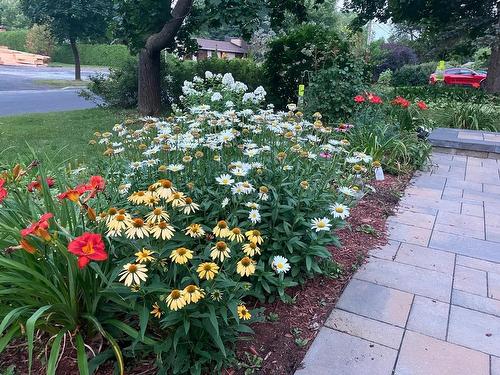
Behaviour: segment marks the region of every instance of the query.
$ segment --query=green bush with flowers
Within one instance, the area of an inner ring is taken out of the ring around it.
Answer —
[[[43,167],[36,163],[4,172],[0,182],[0,246],[6,250],[0,256],[0,302],[0,352],[17,336],[25,336],[32,360],[35,332],[45,332],[47,340],[47,374],[54,374],[65,342],[69,340],[77,349],[80,374],[90,373],[114,355],[119,373],[125,373],[124,358],[145,356],[154,359],[159,374],[218,372],[233,358],[232,345],[240,335],[253,332],[247,324],[260,319],[260,309],[250,307],[256,301],[277,298],[288,300],[286,289],[322,272],[320,260],[332,257],[327,245],[339,244],[332,230],[343,226],[351,208],[370,187],[364,182],[372,167],[372,158],[362,152],[354,152],[344,134],[345,126],[326,126],[318,112],[309,120],[292,104],[286,112],[264,107],[265,91],[258,89],[248,93],[245,85],[228,75],[206,73],[204,77],[184,84],[182,106],[166,119],[151,118],[129,119],[114,127],[112,132],[97,134],[90,143],[107,158],[96,175],[85,174],[92,169],[47,175]]]

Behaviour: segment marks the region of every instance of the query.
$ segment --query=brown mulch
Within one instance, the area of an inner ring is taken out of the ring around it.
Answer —
[[[334,260],[342,266],[343,273],[337,278],[317,277],[308,281],[305,285],[287,290],[288,294],[296,299],[294,304],[287,304],[280,301],[263,305],[266,315],[273,313],[278,315],[278,321],[258,323],[253,325],[255,333],[251,341],[242,341],[238,348],[238,358],[255,369],[255,374],[276,375],[286,375],[293,374],[300,364],[314,338],[330,313],[340,295],[355,271],[363,262],[369,250],[387,243],[385,222],[388,216],[392,214],[411,176],[398,177],[387,176],[384,181],[373,182],[376,192],[365,196],[351,212],[347,226],[337,232],[342,244],[341,248],[334,247],[330,248]],[[249,355],[263,359],[262,367],[258,368],[253,360],[249,360]],[[298,345],[296,339],[302,340]],[[239,373],[244,374],[242,369]]]
[[[387,175],[385,180],[371,183],[377,191],[366,196],[352,209],[345,228],[336,232],[342,244],[342,248],[330,247],[334,261],[341,265],[342,273],[336,278],[322,276],[310,280],[303,285],[288,289],[287,294],[294,298],[294,304],[286,304],[280,301],[259,305],[265,308],[265,315],[277,314],[277,321],[273,322],[256,323],[252,327],[256,334],[247,341],[242,341],[238,344],[237,351],[239,360],[254,369],[254,374],[271,375],[286,375],[293,374],[300,364],[311,343],[333,308],[340,295],[355,271],[364,261],[368,251],[373,248],[387,243],[385,232],[386,219],[394,210],[411,176],[396,177]],[[0,373],[15,365],[15,374],[28,374],[27,345],[19,340],[4,350],[0,357]],[[78,374],[75,350],[69,341],[57,369],[57,375]],[[33,364],[32,373],[39,374],[45,373],[44,364],[48,355],[44,346],[48,337],[38,337]],[[157,373],[151,365],[155,360],[145,360],[127,364],[126,375],[147,375]],[[113,364],[109,362],[99,368],[97,375],[113,375]],[[244,374],[244,369],[238,371],[228,370],[226,374]],[[255,364],[259,359],[263,360],[260,366]]]

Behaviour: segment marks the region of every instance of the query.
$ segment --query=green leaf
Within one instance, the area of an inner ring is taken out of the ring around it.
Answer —
[[[67,331],[65,330],[61,330],[56,336],[52,344],[49,359],[47,365],[47,375],[55,375],[57,363],[59,356],[61,346],[61,342],[63,338]]]
[[[10,342],[12,338],[20,329],[20,327],[16,325],[14,326],[12,326],[0,339],[0,354]]]
[[[77,359],[80,375],[89,375],[88,361],[84,343],[82,336],[78,333],[75,338],[76,340]]]
[[[28,364],[29,373],[31,373],[32,362],[33,356],[34,336],[34,332],[36,323],[42,314],[53,306],[47,305],[42,307],[41,307],[30,317],[26,323],[26,330],[27,336],[28,346],[29,366]]]
[[[21,314],[29,308],[22,306],[24,307],[19,307],[12,310],[5,316],[0,325],[0,335],[2,335],[4,330],[10,325],[11,321],[15,320]]]
[[[212,319],[204,319],[204,325],[207,331],[210,335],[215,344],[216,344],[225,357],[226,357],[226,353],[224,345],[220,336],[218,332],[218,326],[216,327],[215,328],[211,320]]]

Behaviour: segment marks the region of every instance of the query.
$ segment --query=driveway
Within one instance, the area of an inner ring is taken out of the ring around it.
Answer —
[[[74,69],[71,67],[36,67],[6,66],[0,65],[0,116],[14,115],[26,113],[62,111],[91,108],[97,105],[78,96],[80,89],[76,88],[69,88],[55,89],[49,86],[40,84],[36,81],[43,80],[72,80],[74,76]],[[87,69],[85,67],[82,71],[82,80],[88,80],[91,75],[98,74],[107,74],[109,69],[103,68],[99,68]]]

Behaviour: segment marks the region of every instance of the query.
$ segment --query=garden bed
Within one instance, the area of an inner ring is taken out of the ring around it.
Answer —
[[[263,305],[266,316],[277,314],[277,322],[256,323],[253,327],[255,334],[250,341],[243,341],[239,347],[239,358],[248,365],[253,366],[259,361],[259,357],[263,359],[262,366],[253,373],[260,374],[284,375],[293,374],[300,364],[307,350],[321,327],[334,307],[344,288],[358,268],[364,261],[369,250],[387,243],[385,222],[398,203],[401,195],[409,181],[410,175],[397,177],[387,175],[385,180],[372,183],[377,191],[366,196],[351,212],[347,227],[337,232],[342,244],[342,248],[330,247],[333,259],[342,266],[342,274],[336,278],[323,276],[314,278],[302,286],[289,289],[288,294],[294,297],[295,303],[287,304],[280,301]]]
[[[396,177],[388,175],[385,180],[372,182],[377,192],[368,195],[352,210],[347,226],[337,232],[342,244],[342,248],[330,247],[334,261],[342,266],[342,273],[337,277],[318,277],[310,280],[304,286],[288,289],[288,294],[294,298],[295,303],[289,305],[279,301],[254,307],[264,307],[266,317],[275,317],[276,321],[254,324],[255,335],[247,341],[241,341],[238,348],[238,357],[245,366],[255,367],[255,374],[290,375],[296,370],[317,333],[330,313],[342,292],[356,270],[363,263],[368,251],[387,242],[385,231],[386,218],[392,213],[411,176]],[[19,340],[0,356],[0,369],[4,370],[13,365],[17,374],[27,373],[28,357],[26,344]],[[77,373],[78,369],[75,352],[69,345],[58,367],[57,374]],[[138,361],[133,369],[127,371],[128,374],[152,374],[156,371],[152,366],[154,358],[149,361]],[[40,346],[33,367],[33,373],[43,373],[43,365],[41,359],[44,355],[44,348]],[[108,366],[102,366],[96,374],[101,375],[113,374],[113,363]],[[244,374],[244,367],[238,372],[229,369],[228,374]],[[255,365],[262,360],[261,368]],[[330,276],[335,276],[335,269]]]

